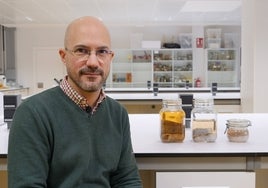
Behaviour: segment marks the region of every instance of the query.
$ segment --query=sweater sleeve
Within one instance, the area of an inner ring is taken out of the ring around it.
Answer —
[[[8,153],[8,180],[9,188],[21,188],[25,187],[30,188],[32,187],[39,188],[47,187],[46,182],[47,176],[49,169],[48,163],[50,154],[50,148],[49,140],[47,135],[48,133],[41,120],[39,114],[35,110],[35,106],[31,106],[28,102],[27,104],[22,103],[16,110],[10,132],[9,140]]]
[[[129,119],[126,111],[123,111],[123,121],[122,119],[123,133],[122,150],[119,164],[117,169],[113,174],[112,172],[111,182],[111,186],[114,188],[120,187],[121,188],[142,188],[142,185],[137,166],[135,158],[132,147],[130,129]]]

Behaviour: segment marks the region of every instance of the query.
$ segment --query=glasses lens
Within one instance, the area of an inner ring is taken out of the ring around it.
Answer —
[[[100,49],[102,50],[97,50],[96,53],[97,58],[100,60],[105,62],[106,61],[111,57],[112,52],[108,50],[104,49]]]
[[[82,48],[78,48],[74,50],[73,49],[73,53],[77,56],[82,57],[80,56],[84,56],[90,53],[90,51],[86,49]]]
[[[89,59],[90,55],[94,54],[97,57],[98,61],[103,62],[104,62],[108,61],[111,56],[112,53],[113,52],[106,49],[102,49],[95,51],[95,54],[94,52],[84,48],[78,48],[76,49],[70,52],[74,53],[72,54],[77,57],[79,61],[87,61]]]

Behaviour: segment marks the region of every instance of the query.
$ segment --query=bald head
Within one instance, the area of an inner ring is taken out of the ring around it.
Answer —
[[[88,35],[88,37],[94,38],[94,35],[98,36],[97,35],[102,37],[103,39],[104,40],[108,42],[110,48],[111,41],[109,32],[107,28],[103,23],[103,22],[98,19],[94,17],[88,16],[84,16],[86,17],[81,17],[72,21],[68,26],[65,33],[64,43],[65,47],[68,47],[74,38],[75,38],[79,35]]]

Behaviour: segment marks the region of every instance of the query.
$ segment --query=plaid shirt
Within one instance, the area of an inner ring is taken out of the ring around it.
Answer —
[[[106,96],[103,90],[101,90],[101,92],[97,101],[96,105],[91,109],[91,108],[88,104],[86,98],[82,96],[76,91],[71,87],[67,80],[67,75],[60,83],[60,87],[67,96],[76,104],[81,108],[86,111],[88,112],[88,109],[90,109],[90,113],[93,114],[95,113],[97,109],[100,104],[106,97]]]

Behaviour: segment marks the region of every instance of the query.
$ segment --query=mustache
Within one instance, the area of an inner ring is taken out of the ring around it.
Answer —
[[[98,68],[85,67],[83,68],[79,71],[79,74],[98,74],[103,75],[103,70]]]

